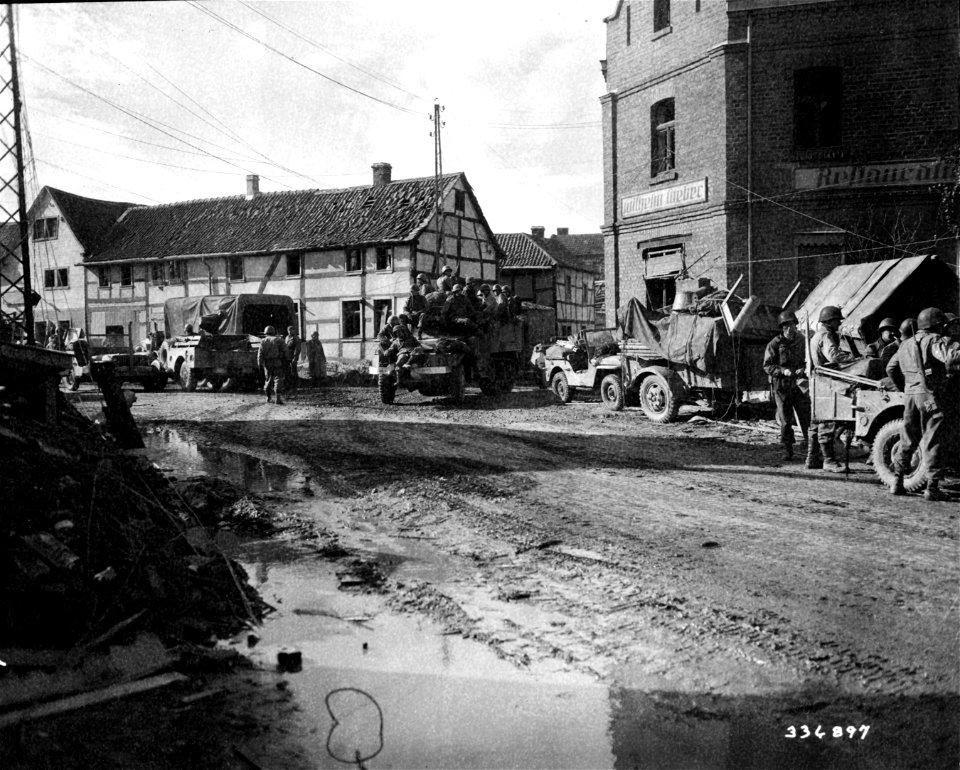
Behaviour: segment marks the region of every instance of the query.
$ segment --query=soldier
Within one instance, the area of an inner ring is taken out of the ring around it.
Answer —
[[[500,306],[492,294],[492,290],[489,284],[483,283],[479,289],[479,295],[482,301],[482,311],[486,317],[495,317]]]
[[[392,354],[396,363],[396,385],[400,385],[405,371],[405,367],[419,346],[418,341],[405,323],[406,317],[402,315],[393,327],[394,339],[391,346]]]
[[[947,324],[945,325],[944,336],[946,336],[951,344],[956,345],[960,344],[960,316],[949,312],[945,314],[947,319]]]
[[[785,311],[780,314],[778,321],[781,331],[766,347],[763,364],[763,368],[769,377],[776,405],[784,461],[792,461],[794,440],[793,417],[795,411],[805,437],[807,433],[810,413],[810,399],[797,383],[805,376],[805,354],[798,332],[796,315],[791,311]]]
[[[904,414],[898,447],[892,458],[896,475],[890,492],[895,495],[905,495],[903,483],[905,470],[919,443],[926,472],[927,485],[924,496],[929,501],[943,501],[949,498],[938,488],[944,473],[942,450],[949,433],[956,430],[957,425],[949,425],[945,419],[945,390],[948,375],[960,369],[960,349],[953,348],[942,334],[949,320],[939,308],[930,307],[920,311],[917,320],[918,331],[910,341],[905,341],[898,352],[887,365],[887,373],[899,390],[904,392]]]
[[[483,304],[482,300],[479,296],[479,280],[472,276],[466,279],[466,284],[464,290],[464,295],[470,302],[473,307],[474,311],[479,312],[483,310]]]
[[[463,293],[463,288],[462,284],[456,284],[447,298],[442,310],[442,320],[449,331],[455,334],[465,336],[471,336],[476,333],[477,329],[474,319],[474,310],[473,306]]]
[[[915,319],[909,318],[901,322],[899,329],[900,343],[914,336],[916,329],[916,323]]]
[[[454,284],[452,277],[453,273],[453,268],[447,265],[442,268],[440,277],[437,282],[437,289],[445,293],[449,293],[451,291]]]
[[[395,315],[391,315],[380,329],[377,336],[380,360],[382,364],[387,363],[391,363],[395,360],[396,354],[392,344],[396,338],[395,329],[400,323],[399,317]]]
[[[281,396],[282,381],[285,363],[285,346],[282,340],[276,336],[276,328],[268,325],[264,330],[265,337],[261,342],[258,352],[258,367],[263,371],[265,380],[264,390],[267,397],[267,403],[271,403],[273,394],[276,393],[276,402],[279,406],[284,403]]]
[[[292,393],[298,389],[299,379],[297,368],[302,348],[302,343],[296,332],[295,327],[291,326],[287,330],[287,336],[284,341],[286,349],[286,356],[288,368],[287,374],[289,377],[288,390]]]
[[[811,372],[817,367],[834,367],[838,364],[848,363],[856,359],[852,354],[840,349],[838,331],[843,314],[837,306],[825,306],[820,310],[818,327],[810,343]],[[843,468],[837,461],[834,448],[834,440],[836,433],[835,421],[814,421],[811,413],[806,469],[825,469],[832,472],[843,472]]]
[[[420,283],[415,283],[410,285],[410,294],[403,307],[403,313],[409,317],[411,328],[417,328],[421,317],[423,313],[427,308],[427,301],[425,296],[420,293]]]
[[[425,297],[432,291],[431,280],[425,273],[419,273],[416,277],[416,283],[418,284],[421,295]]]
[[[899,326],[894,318],[886,318],[881,321],[878,330],[880,335],[878,339],[866,347],[866,353],[869,357],[876,358],[880,358],[885,365],[896,351],[899,344],[899,336],[898,332]]]

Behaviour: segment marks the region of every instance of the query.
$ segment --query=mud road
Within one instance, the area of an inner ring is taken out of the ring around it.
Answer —
[[[139,393],[133,414],[150,431],[171,430],[213,453],[228,450],[300,472],[308,497],[276,501],[312,517],[352,552],[414,544],[447,569],[423,570],[419,579],[388,579],[384,588],[392,610],[420,614],[458,635],[482,642],[518,668],[547,665],[589,674],[616,691],[620,706],[611,722],[616,766],[662,766],[631,754],[630,731],[621,725],[650,693],[681,700],[702,725],[688,735],[691,745],[701,744],[711,719],[742,720],[717,762],[719,766],[820,766],[901,767],[956,766],[960,659],[958,609],[960,480],[951,477],[944,486],[954,500],[943,504],[890,496],[866,464],[855,459],[849,477],[802,469],[802,462],[782,464],[771,425],[758,420],[740,426],[695,418],[664,426],[649,423],[637,409],[611,414],[596,403],[559,404],[547,391],[522,390],[494,402],[470,390],[464,406],[403,394],[393,406],[380,405],[374,388],[330,388],[303,391],[282,407],[250,394],[182,393],[173,388],[162,394]],[[794,754],[789,729],[871,725],[861,748],[839,748],[836,738],[812,738],[810,752]],[[673,766],[715,766],[692,749]],[[766,753],[752,754],[751,741],[767,745]]]

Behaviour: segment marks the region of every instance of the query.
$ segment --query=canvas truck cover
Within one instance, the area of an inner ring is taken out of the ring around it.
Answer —
[[[165,331],[169,337],[181,334],[185,326],[190,323],[198,334],[202,323],[205,330],[213,334],[228,335],[261,334],[267,325],[274,325],[278,332],[284,332],[288,326],[295,324],[296,316],[293,300],[285,295],[240,294],[236,295],[210,295],[168,299],[164,306]]]
[[[858,264],[843,265],[833,269],[807,296],[797,313],[802,328],[807,317],[811,331],[815,328],[821,308],[828,305],[839,306],[844,317],[840,330],[842,334],[862,340],[870,340],[877,336],[877,326],[884,317],[893,317],[900,321],[917,315],[922,308],[934,306],[946,311],[956,311],[960,289],[960,279],[946,264],[931,256],[918,256]]]

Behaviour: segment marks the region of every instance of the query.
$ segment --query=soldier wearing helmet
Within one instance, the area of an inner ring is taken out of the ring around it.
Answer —
[[[474,306],[465,295],[461,284],[455,284],[443,307],[442,320],[450,333],[460,336],[470,336],[477,332]]]
[[[960,372],[960,348],[951,346],[943,334],[949,318],[938,308],[932,307],[920,311],[917,320],[918,331],[912,338],[904,341],[897,353],[887,364],[886,371],[898,389],[904,392],[904,415],[900,433],[900,441],[893,458],[895,478],[890,491],[895,495],[906,494],[903,484],[904,472],[919,444],[925,469],[927,485],[924,495],[927,500],[943,501],[948,499],[939,486],[944,473],[943,449],[949,435],[957,431],[955,405],[948,403],[949,389],[948,376]]]
[[[258,368],[262,371],[264,378],[264,388],[267,398],[267,403],[271,403],[275,393],[277,405],[283,404],[281,392],[286,361],[286,347],[283,340],[278,337],[274,326],[269,325],[264,328],[264,337],[260,344],[258,352]]]
[[[839,327],[842,320],[841,308],[834,306],[824,306],[820,312],[817,330],[810,342],[810,361],[811,371],[817,367],[833,367],[856,360],[852,354],[840,349]],[[809,470],[822,468],[834,472],[843,472],[843,467],[837,462],[834,445],[837,427],[834,421],[815,421],[811,419],[806,466]]]
[[[803,434],[807,435],[810,413],[810,400],[798,383],[806,379],[804,348],[797,330],[797,317],[793,311],[783,311],[777,319],[781,332],[768,343],[764,356],[763,367],[769,378],[776,406],[777,419],[780,426],[780,437],[783,461],[793,460],[793,447],[795,439],[793,428],[795,412]]]
[[[418,285],[421,293],[424,297],[432,291],[431,280],[425,273],[419,273],[416,277],[415,281]]]
[[[490,284],[482,283],[479,288],[479,296],[482,302],[482,311],[485,316],[491,318],[495,317],[499,308],[499,304],[493,296]]]
[[[411,328],[418,328],[421,316],[427,308],[427,300],[425,296],[420,293],[420,283],[413,283],[410,287],[410,293],[403,307],[403,313],[408,316]]]
[[[900,323],[899,330],[899,334],[901,343],[905,340],[913,337],[916,331],[916,323],[915,319],[909,318]]]
[[[447,265],[442,268],[440,277],[437,282],[437,286],[438,290],[448,294],[451,291],[454,285],[453,274],[453,268]]]
[[[873,358],[880,358],[885,365],[896,351],[899,341],[899,324],[895,319],[887,317],[883,319],[878,326],[879,338],[866,347],[866,355]]]

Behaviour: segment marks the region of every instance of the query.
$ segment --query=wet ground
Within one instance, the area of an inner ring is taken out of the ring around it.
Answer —
[[[493,405],[472,393],[461,410],[443,401],[402,395],[394,408],[381,406],[368,388],[305,391],[286,407],[268,406],[252,394],[141,394],[135,407],[156,463],[178,477],[212,474],[247,488],[289,521],[306,522],[339,540],[348,553],[335,559],[319,554],[301,527],[264,541],[232,540],[232,547],[266,600],[276,607],[252,648],[244,637],[232,641],[256,667],[232,677],[219,697],[179,708],[180,692],[156,695],[154,739],[130,735],[146,747],[170,741],[140,767],[174,767],[186,755],[185,736],[207,734],[206,766],[300,768],[362,763],[366,767],[858,767],[954,767],[959,763],[958,483],[949,481],[953,504],[891,498],[858,460],[847,478],[779,464],[770,426],[755,422],[739,427],[700,421],[654,426],[633,410],[611,415],[595,404],[558,405],[542,391],[522,391]],[[302,671],[276,673],[276,655],[285,647],[302,653]],[[70,747],[62,726],[47,725],[47,740]]]

